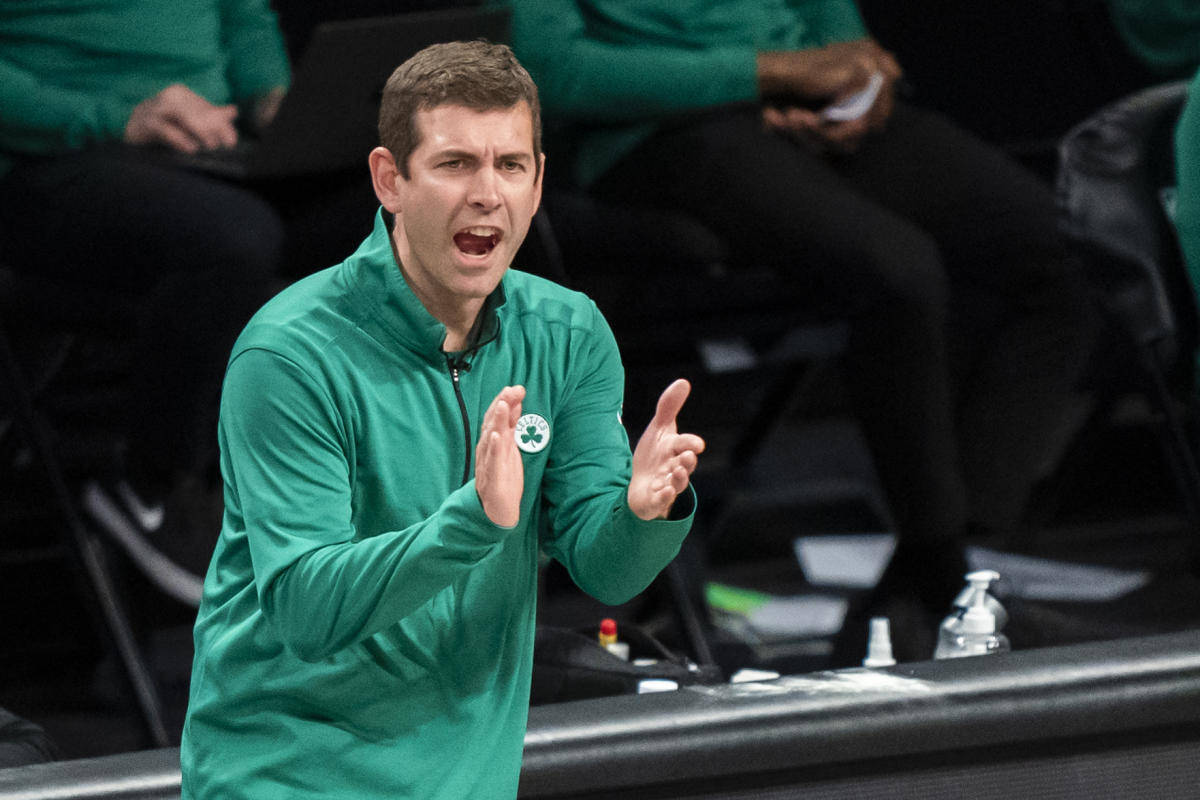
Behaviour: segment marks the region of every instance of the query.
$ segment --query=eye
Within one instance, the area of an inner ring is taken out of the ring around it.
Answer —
[[[463,159],[450,159],[439,164],[438,167],[444,169],[448,169],[452,170],[461,169],[464,165]]]
[[[525,168],[524,163],[518,160],[511,159],[509,160],[505,160],[501,162],[501,169],[507,172],[523,172]]]

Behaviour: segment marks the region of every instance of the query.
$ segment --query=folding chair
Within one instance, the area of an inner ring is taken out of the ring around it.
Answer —
[[[25,276],[0,264],[0,402],[4,403],[0,437],[15,437],[44,480],[55,515],[59,518],[58,532],[73,561],[81,595],[88,600],[88,612],[117,659],[131,689],[150,744],[161,747],[170,744],[158,691],[138,644],[101,541],[84,520],[68,478],[61,447],[44,412],[45,389],[77,345],[77,331],[91,325],[108,326],[123,312],[119,300]],[[14,346],[10,325],[17,319],[34,317],[44,324],[48,315],[53,326],[48,353],[35,371],[26,366]]]
[[[1200,472],[1186,421],[1194,415],[1196,403],[1192,374],[1197,343],[1197,312],[1194,291],[1188,280],[1175,232],[1163,201],[1174,185],[1173,131],[1186,97],[1187,82],[1174,82],[1141,90],[1106,106],[1073,128],[1061,141],[1057,188],[1061,226],[1084,260],[1110,316],[1132,344],[1146,399],[1157,416],[1160,439],[1182,504],[1192,527],[1200,534]]]

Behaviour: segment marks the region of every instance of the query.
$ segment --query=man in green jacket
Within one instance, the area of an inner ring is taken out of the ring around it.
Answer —
[[[675,418],[689,391],[684,380],[670,385],[632,455],[620,418],[624,377],[614,338],[592,301],[553,283],[509,268],[541,198],[543,162],[537,89],[506,46],[472,42],[428,47],[399,68],[385,87],[380,117],[381,146],[369,155],[375,189],[382,206],[372,234],[349,259],[292,286],[257,313],[234,347],[223,390],[219,436],[227,508],[195,629],[196,652],[182,754],[184,798],[513,798],[516,793],[530,689],[539,552],[560,560],[583,589],[605,602],[623,602],[644,588],[678,551],[696,505],[688,483],[704,441],[676,430]]]

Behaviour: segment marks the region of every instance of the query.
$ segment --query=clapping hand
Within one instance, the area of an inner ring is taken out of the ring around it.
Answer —
[[[680,379],[672,383],[660,396],[654,417],[637,443],[633,456],[632,476],[627,494],[628,504],[635,515],[644,520],[666,518],[675,500],[687,487],[705,444],[701,436],[677,432],[676,418],[690,392],[690,385],[686,380]]]
[[[520,417],[525,391],[523,386],[506,386],[493,400],[485,414],[475,454],[476,491],[487,516],[494,524],[505,527],[516,526],[520,517],[520,504],[524,487],[524,467],[515,440],[516,424]]]

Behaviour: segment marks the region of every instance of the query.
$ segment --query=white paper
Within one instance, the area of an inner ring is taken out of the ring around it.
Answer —
[[[870,588],[876,585],[891,556],[895,546],[894,535],[887,533],[864,534],[801,536],[794,541],[794,551],[807,580],[814,585],[853,588]]]

